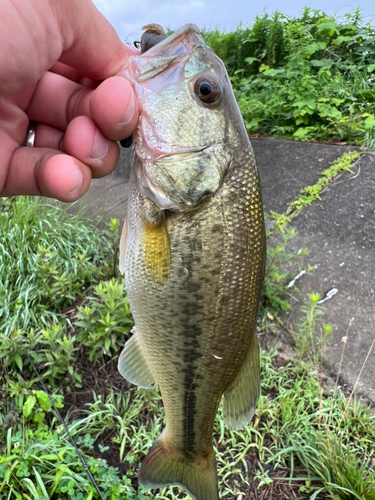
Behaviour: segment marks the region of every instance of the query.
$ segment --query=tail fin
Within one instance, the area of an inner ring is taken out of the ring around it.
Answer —
[[[216,467],[216,463],[213,450],[212,448],[208,456],[202,456],[198,457],[192,461],[189,461],[176,451],[166,445],[162,434],[154,443],[144,461],[139,472],[139,483],[143,486],[149,488],[161,488],[166,486],[177,485],[182,487],[191,495],[194,500],[219,500]]]

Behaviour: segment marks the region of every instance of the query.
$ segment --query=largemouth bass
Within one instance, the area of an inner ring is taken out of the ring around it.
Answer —
[[[259,352],[255,329],[265,263],[265,234],[259,176],[252,149],[223,63],[204,42],[196,25],[188,24],[141,55],[130,58],[124,74],[133,84],[140,110],[140,120],[135,133],[128,212],[121,239],[120,268],[125,274],[127,292],[135,322],[135,333],[127,342],[119,360],[119,371],[127,380],[143,388],[160,387],[166,415],[166,427],[151,448],[140,469],[139,482],[150,489],[179,484],[196,500],[214,500],[219,499],[215,458],[212,443],[213,425],[220,401],[224,394],[223,413],[226,424],[237,428],[247,424],[252,418],[259,395]]]

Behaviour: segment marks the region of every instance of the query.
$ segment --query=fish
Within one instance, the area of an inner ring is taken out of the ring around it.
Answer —
[[[187,24],[138,55],[130,57],[122,73],[132,84],[140,111],[139,122],[135,130],[127,214],[120,242],[120,271],[125,274],[126,289],[136,328],[119,356],[118,369],[122,376],[140,388],[160,388],[166,417],[166,426],[149,451],[141,466],[138,477],[140,485],[151,489],[174,485],[182,487],[195,500],[215,500],[219,498],[218,480],[212,438],[214,421],[223,395],[223,417],[226,425],[235,428],[247,425],[253,416],[260,393],[260,364],[256,328],[257,313],[264,275],[266,244],[260,179],[252,148],[224,64],[205,43],[197,26]]]

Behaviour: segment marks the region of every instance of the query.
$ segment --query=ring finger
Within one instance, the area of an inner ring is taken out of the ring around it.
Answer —
[[[64,152],[64,132],[56,128],[50,126],[43,123],[37,123],[35,130],[35,136],[34,147],[43,148],[49,148],[59,150]]]

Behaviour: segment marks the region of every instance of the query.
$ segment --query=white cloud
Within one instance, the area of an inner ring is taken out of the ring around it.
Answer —
[[[183,16],[190,12],[197,10],[203,9],[205,4],[201,1],[191,1],[193,2],[188,2],[181,4],[177,5],[177,7],[174,3],[174,9],[176,14]]]

